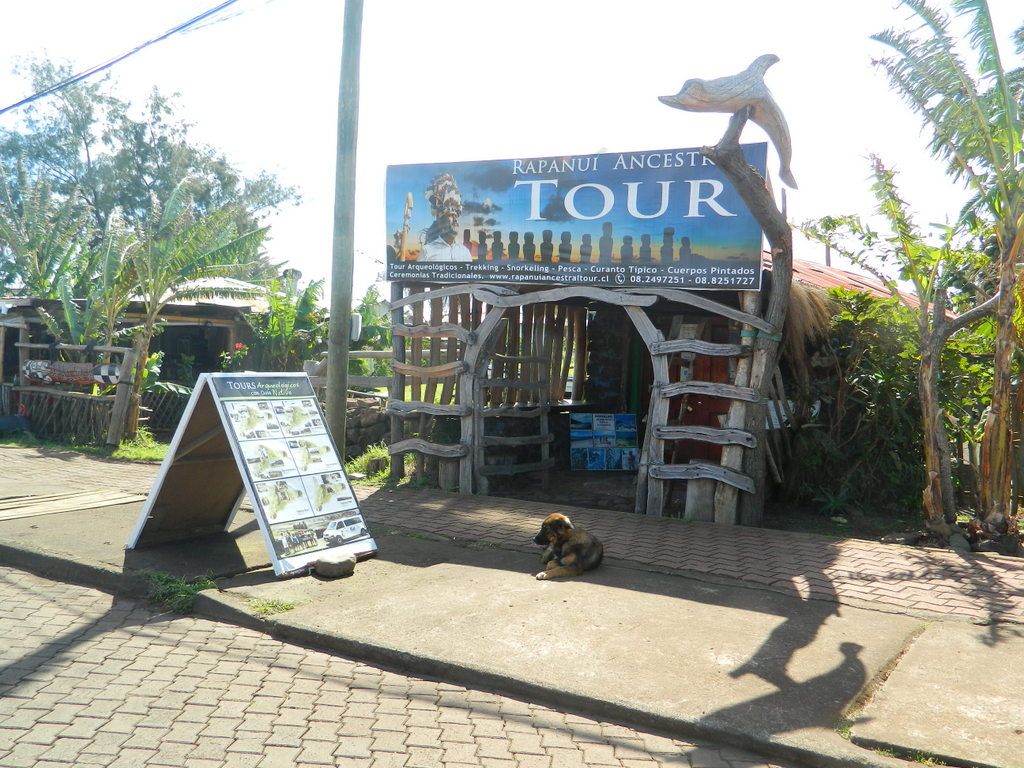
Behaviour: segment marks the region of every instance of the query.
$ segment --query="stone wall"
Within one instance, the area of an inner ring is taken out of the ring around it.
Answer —
[[[348,403],[346,421],[346,460],[364,453],[369,446],[386,441],[390,433],[390,419],[385,413],[386,401],[375,398],[349,398]]]

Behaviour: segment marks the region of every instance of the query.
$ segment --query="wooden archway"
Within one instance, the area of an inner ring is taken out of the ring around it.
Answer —
[[[744,452],[757,448],[764,436],[747,426],[747,405],[762,398],[750,385],[753,343],[759,335],[774,334],[774,328],[756,313],[760,293],[743,291],[740,310],[692,292],[674,289],[609,289],[590,287],[561,287],[523,292],[504,286],[470,284],[441,287],[396,284],[392,302],[396,373],[389,410],[394,418],[390,451],[394,456],[410,451],[437,457],[457,470],[457,486],[462,493],[487,493],[489,475],[541,471],[554,464],[546,449],[551,440],[546,418],[555,399],[543,376],[513,377],[528,366],[566,357],[566,350],[530,349],[527,355],[498,353],[497,346],[512,310],[585,301],[622,306],[643,341],[651,358],[654,380],[638,476],[635,512],[662,515],[667,481],[709,478],[717,481],[715,520],[723,523],[737,522],[737,491],[755,492],[758,479],[743,471]],[[742,326],[740,344],[719,344],[691,339],[666,339],[645,310],[660,301],[684,305],[727,318]],[[711,395],[729,400],[728,424],[721,428],[669,425],[669,400],[687,394]],[[688,352],[736,358],[734,382],[669,381],[670,356]],[[720,464],[667,464],[663,459],[666,441],[692,440],[724,446]],[[460,426],[458,442],[441,443],[408,434],[409,423],[432,416],[458,417]],[[485,454],[489,445],[541,445],[541,461],[520,465],[488,466]],[[533,419],[538,427],[525,438],[486,434],[485,419]],[[443,338],[455,355],[441,362],[439,356],[407,362],[407,353],[429,338],[432,351]],[[431,387],[417,385],[416,390],[432,396],[406,399],[406,379],[443,379],[449,383]],[[509,388],[537,393],[524,398],[496,400],[489,391]],[[455,313],[446,319],[442,310],[445,300]],[[557,319],[559,314],[547,311],[541,317]]]

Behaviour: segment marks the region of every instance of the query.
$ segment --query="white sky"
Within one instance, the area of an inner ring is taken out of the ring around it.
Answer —
[[[358,298],[383,270],[381,261],[387,237],[382,207],[387,164],[544,156],[694,147],[717,142],[728,120],[727,115],[687,113],[660,104],[656,96],[675,93],[688,77],[712,78],[737,73],[763,52],[781,57],[764,78],[786,116],[793,139],[793,172],[801,188],[787,191],[789,218],[796,223],[828,214],[871,213],[867,155],[873,152],[901,172],[898,183],[922,224],[954,217],[963,195],[928,157],[919,121],[893,93],[870,61],[886,51],[868,37],[910,17],[894,0],[720,0],[714,3],[694,0],[365,0],[362,46],[354,298]],[[272,221],[270,253],[312,278],[330,278],[338,87],[344,0],[239,0],[227,20],[158,43],[112,68],[119,96],[141,102],[152,87],[181,94],[178,114],[194,124],[194,137],[216,147],[247,174],[267,170],[301,191],[304,201]],[[0,55],[0,108],[28,95],[28,85],[10,72],[17,57],[42,57],[70,61],[77,71],[112,58],[217,4],[217,0],[36,0],[16,3],[6,0],[3,7],[4,45]],[[1019,0],[990,0],[1008,67],[1014,62],[1009,35],[1024,19]],[[797,257],[823,261],[822,246],[797,242]],[[749,123],[742,141],[766,140],[758,126]],[[0,128],[15,128],[18,112],[0,116]],[[769,171],[777,180],[778,160],[769,150]]]

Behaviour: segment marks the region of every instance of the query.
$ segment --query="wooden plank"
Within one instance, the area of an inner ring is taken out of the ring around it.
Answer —
[[[574,314],[575,319],[574,326],[574,340],[573,345],[575,349],[573,367],[573,379],[572,400],[581,401],[585,398],[587,348],[588,344],[587,313],[586,308],[578,308]]]
[[[409,363],[393,362],[393,367],[396,373],[425,380],[460,374],[469,370],[468,365],[463,361],[454,361],[454,362],[433,366],[421,366]]]
[[[517,375],[517,367],[512,363],[508,363],[503,360],[503,356],[518,353],[518,341],[517,331],[513,331],[512,326],[513,322],[518,322],[518,316],[507,312],[505,318],[496,333],[495,340],[491,354],[487,372],[480,372],[481,378],[508,378],[507,374]],[[507,403],[510,395],[507,390],[496,392],[490,389],[484,389],[483,394],[486,399],[481,404],[485,406],[496,403]]]
[[[461,443],[448,445],[429,442],[420,438],[410,438],[389,446],[389,454],[393,455],[409,451],[415,451],[424,454],[447,458],[460,458],[468,453],[469,447]]]
[[[485,418],[536,418],[549,410],[548,405],[543,405],[533,408],[520,408],[512,406],[486,407],[481,410],[481,416]]]
[[[528,358],[534,355],[535,349],[534,318],[536,306],[521,306],[522,317],[523,317],[520,336],[522,345],[521,350],[522,356]],[[532,403],[530,392],[535,389],[532,372],[532,366],[523,365],[518,368],[520,376],[512,378],[519,378],[521,382],[510,402],[520,405],[527,405]]]
[[[651,476],[663,480],[674,479],[711,478],[749,493],[753,493],[755,489],[754,480],[747,475],[716,464],[700,464],[672,465],[655,465],[650,468]]]
[[[539,356],[508,355],[507,354],[496,353],[492,355],[492,359],[505,363],[547,363],[547,358]]]
[[[443,361],[450,362],[461,359],[458,339],[450,337],[436,337],[431,340],[432,347],[437,347],[439,355],[443,353]],[[446,324],[457,328],[457,317],[458,304],[456,300],[450,299],[441,302],[440,315],[438,325]],[[446,404],[452,403],[456,388],[457,376],[450,376],[443,380],[439,396],[427,399]],[[454,462],[446,462],[445,466],[454,466]]]
[[[356,387],[371,389],[390,389],[394,381],[394,376],[362,376],[350,375],[348,378],[349,392]],[[324,389],[327,385],[327,376],[309,376],[310,385],[315,389]],[[378,395],[371,393],[360,393],[366,395],[378,397],[386,397],[383,395]]]
[[[348,382],[349,387],[360,387],[372,389],[386,388],[390,386],[393,380],[392,376],[361,376],[349,375]],[[326,386],[326,377],[323,377],[325,383],[319,386]],[[313,383],[313,378],[310,383]]]
[[[542,380],[529,382],[516,379],[485,379],[481,378],[480,384],[484,389],[515,388],[519,391],[524,392],[528,391],[532,392],[545,390],[547,387],[547,382]],[[526,397],[523,398],[525,404]],[[534,398],[528,398],[532,401]]]
[[[492,352],[507,310],[503,308],[496,308],[486,314],[478,325],[475,343],[467,345],[464,358],[469,370],[460,376],[460,397],[476,406],[472,414],[462,417],[462,435],[465,442],[472,447],[472,452],[460,461],[460,491],[464,493],[478,493],[486,495],[488,491],[487,478],[477,470],[484,462],[485,449],[479,441],[484,432],[481,412],[484,402],[483,391],[479,384],[477,372],[483,365],[487,354]],[[471,309],[471,317],[475,319],[479,310],[478,305]]]
[[[752,310],[742,311],[687,291],[679,289],[638,288],[634,290],[654,295],[674,302],[688,304],[756,328],[770,335],[776,333],[775,327],[761,318],[754,314]]]
[[[105,346],[97,345],[92,347],[92,351],[103,353],[115,353],[126,354],[131,351],[131,348],[112,346]],[[52,347],[48,344],[16,342],[14,346],[18,348],[31,349],[48,350]],[[54,348],[61,351],[85,351],[88,347],[81,345],[56,344]]]
[[[450,323],[442,323],[436,327],[423,324],[413,326],[402,324],[392,325],[392,334],[404,337],[435,338],[454,338],[467,343],[471,343],[475,334],[462,326]]]
[[[15,519],[53,514],[79,510],[90,509],[127,504],[142,503],[145,499],[145,495],[127,493],[118,491],[96,490],[92,491],[80,491],[42,496],[26,496],[0,500],[0,519]]]
[[[626,307],[626,311],[649,351],[654,344],[664,341],[664,336],[655,326],[647,314],[641,309],[637,307]]]
[[[436,369],[442,364],[439,338],[429,338],[429,367]],[[430,302],[430,324],[436,326],[442,322],[443,303],[442,299],[435,299]],[[424,394],[422,401],[433,402],[437,399],[437,390],[438,382],[435,378],[431,378],[426,381]],[[427,432],[428,426],[425,422],[421,427],[421,434]]]
[[[797,423],[796,417],[792,409],[791,404],[785,393],[784,384],[779,367],[777,366],[774,373],[773,378],[775,386],[777,402],[781,404],[783,414],[785,414],[787,423],[783,423],[780,417],[780,430],[783,440],[786,458],[792,457],[791,435]]]
[[[660,388],[663,397],[694,394],[719,397],[746,402],[757,402],[761,399],[757,390],[749,387],[712,382],[692,381],[670,383]]]
[[[405,297],[393,298],[389,306],[392,311],[407,305],[422,302],[427,300],[449,296],[457,296],[467,294],[482,302],[493,305],[498,296],[514,295],[517,291],[492,284],[462,284],[441,288],[434,288],[429,291],[418,293],[411,293]]]
[[[389,401],[385,412],[390,415],[406,416],[423,413],[439,416],[465,416],[472,413],[472,407],[467,404],[442,404],[428,403],[421,401]]]
[[[419,374],[417,369],[424,367],[422,354],[423,348],[423,339],[416,337],[412,337],[409,346],[409,356],[405,363],[393,363],[393,371],[409,375],[410,398],[416,400],[425,400],[425,381]],[[412,306],[413,324],[422,324],[424,307],[422,302],[418,302]],[[416,472],[418,476],[422,476],[421,456],[417,456]],[[407,365],[406,369],[400,369],[398,365]]]
[[[657,302],[657,296],[649,295],[650,291],[635,293],[621,289],[617,290],[578,286],[576,287],[562,287],[517,295],[507,295],[494,298],[494,306],[506,307],[532,305],[544,303],[556,303],[567,299],[586,298],[618,306],[651,306]]]
[[[389,350],[349,350],[349,358],[366,359],[392,359],[393,355],[393,351]]]
[[[536,462],[527,464],[503,465],[488,465],[478,468],[479,473],[486,476],[503,476],[521,474],[549,469],[553,467],[557,464],[557,459],[552,458],[545,461]]]
[[[396,372],[393,376],[390,385],[390,402],[400,402],[405,400],[405,389],[406,377]],[[393,415],[390,419],[390,443],[395,444],[403,440],[405,427],[403,419]],[[406,359],[406,345],[403,337],[392,334],[392,359],[399,363],[404,363]],[[404,461],[401,459],[390,462],[389,477],[392,482],[397,482],[404,477]],[[404,292],[402,283],[396,282],[391,284],[391,298],[393,303],[401,298]],[[403,311],[400,306],[391,310],[391,318],[393,327],[403,323]]]
[[[540,434],[536,435],[507,437],[499,436],[484,436],[482,439],[483,444],[489,446],[514,446],[539,445],[550,444],[554,439],[554,434]]]
[[[751,449],[756,446],[757,440],[755,436],[749,432],[740,429],[720,428],[701,426],[667,426],[657,425],[655,429],[656,437],[663,440],[692,440],[720,445],[740,445]]]
[[[654,430],[650,425],[667,423],[669,398],[663,397],[660,392],[661,387],[655,385],[652,389],[647,418],[648,428],[645,433],[641,449],[634,510],[636,514],[648,514],[659,516],[663,514],[662,507],[652,508],[650,504],[651,486],[662,484],[650,482],[652,465],[661,464],[663,454],[656,453],[654,446],[659,446],[663,452],[663,442],[655,439]]]
[[[556,315],[555,337],[553,343],[552,357],[549,364],[551,369],[551,381],[550,400],[560,400],[568,397],[568,380],[573,341],[572,334],[572,320],[573,308],[566,305],[559,305]]]
[[[648,471],[651,466],[662,462],[665,448],[664,441],[657,436],[654,427],[667,425],[669,410],[669,399],[660,395],[660,387],[654,386],[648,412],[648,427],[641,450],[640,468],[638,473],[635,509],[636,513],[660,516],[664,513],[665,483]],[[654,344],[665,341],[661,331],[655,327],[647,313],[638,307],[627,307],[626,311],[649,351]],[[651,356],[654,383],[663,383],[669,381],[668,357],[663,355]]]
[[[694,339],[676,339],[650,344],[651,355],[664,355],[680,353],[693,353],[711,356],[738,357],[751,354],[750,350],[738,344],[713,343]]]
[[[12,387],[10,391],[29,394],[38,394],[42,396],[75,400],[99,402],[110,402],[114,400],[115,396],[107,395],[103,396],[93,395],[81,392],[75,392],[56,389],[51,385],[18,385]]]
[[[463,444],[470,446],[472,450],[459,460],[459,493],[464,494],[472,494],[474,490],[474,476],[475,454],[478,444],[477,433],[479,418],[478,413],[479,407],[472,406],[476,375],[471,371],[459,375],[458,386],[458,397],[462,401],[459,405],[467,409],[460,419],[460,433]],[[467,349],[473,345],[467,345]]]

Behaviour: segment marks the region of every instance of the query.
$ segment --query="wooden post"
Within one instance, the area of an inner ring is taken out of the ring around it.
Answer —
[[[390,399],[395,402],[405,401],[405,385],[406,377],[397,371],[393,371],[390,393]],[[396,482],[404,478],[404,454],[396,454],[391,457],[389,476],[392,482]],[[392,356],[394,361],[401,364],[406,361],[404,336],[393,332],[392,337],[393,341]],[[403,417],[393,414],[390,421],[391,435],[391,443],[396,444],[404,440]],[[391,299],[393,303],[400,301],[404,294],[402,283],[396,282],[391,284]],[[399,306],[391,311],[392,326],[404,325],[403,307]]]
[[[120,442],[125,430],[132,394],[135,371],[136,357],[134,351],[128,350],[123,353],[121,364],[121,375],[115,389],[115,398],[112,410],[106,441],[108,447],[116,448]]]
[[[736,524],[738,517],[738,488],[726,483],[719,483],[714,495],[714,522],[722,524]],[[740,445],[724,445],[722,451],[721,466],[739,471],[743,469],[744,455],[748,449]],[[745,429],[748,408],[746,401],[732,399],[727,416],[726,428]],[[733,384],[745,387],[750,386],[751,372],[751,359],[749,355],[740,357],[737,361]],[[741,309],[751,314],[757,313],[760,296],[759,292],[745,291],[741,293]],[[740,344],[742,348],[748,351],[752,348],[756,331],[751,326],[742,325]],[[763,427],[759,435],[763,437]]]
[[[669,381],[668,357],[663,354],[653,354],[653,345],[664,340],[664,336],[655,326],[643,308],[635,306],[626,306],[625,310],[645,344],[651,357],[654,384],[652,388],[647,427],[641,457],[635,506],[635,512],[659,516],[663,515],[665,496],[665,481],[650,477],[650,467],[664,463],[664,440],[655,437],[655,427],[667,424],[670,400],[662,394],[662,388]]]
[[[754,493],[742,495],[739,500],[739,523],[758,526],[763,520],[765,495],[765,400],[769,383],[780,355],[781,335],[788,309],[792,276],[792,233],[785,216],[778,208],[763,178],[748,165],[737,142],[752,108],[745,107],[731,117],[727,131],[717,145],[703,149],[701,153],[714,162],[733,184],[739,195],[762,228],[771,248],[772,260],[771,291],[763,318],[771,330],[759,333],[754,338],[749,387],[758,390],[761,400],[747,408],[746,429],[759,438],[757,444],[744,455],[745,473],[755,480]]]
[[[29,329],[26,322],[26,325],[19,329],[19,341],[17,345],[18,351],[18,364],[15,381],[20,386],[26,383],[23,372],[24,366],[28,359],[28,345],[30,341],[30,336]]]
[[[462,440],[470,449],[460,465],[460,493],[466,493],[487,493],[487,478],[478,471],[484,462],[483,431],[483,410],[486,406],[483,400],[483,389],[480,385],[479,372],[482,362],[491,351],[497,340],[497,333],[507,312],[506,308],[492,306],[482,322],[478,324],[474,341],[466,345],[465,361],[468,369],[460,376],[460,396],[462,403],[470,405],[472,409],[462,420]]]
[[[356,163],[359,103],[359,73],[363,0],[346,0],[343,25],[343,40],[337,124],[337,152],[328,351],[326,424],[337,446],[339,456],[344,462],[348,393],[348,353],[350,346],[352,299],[352,274],[354,259],[354,238]]]

